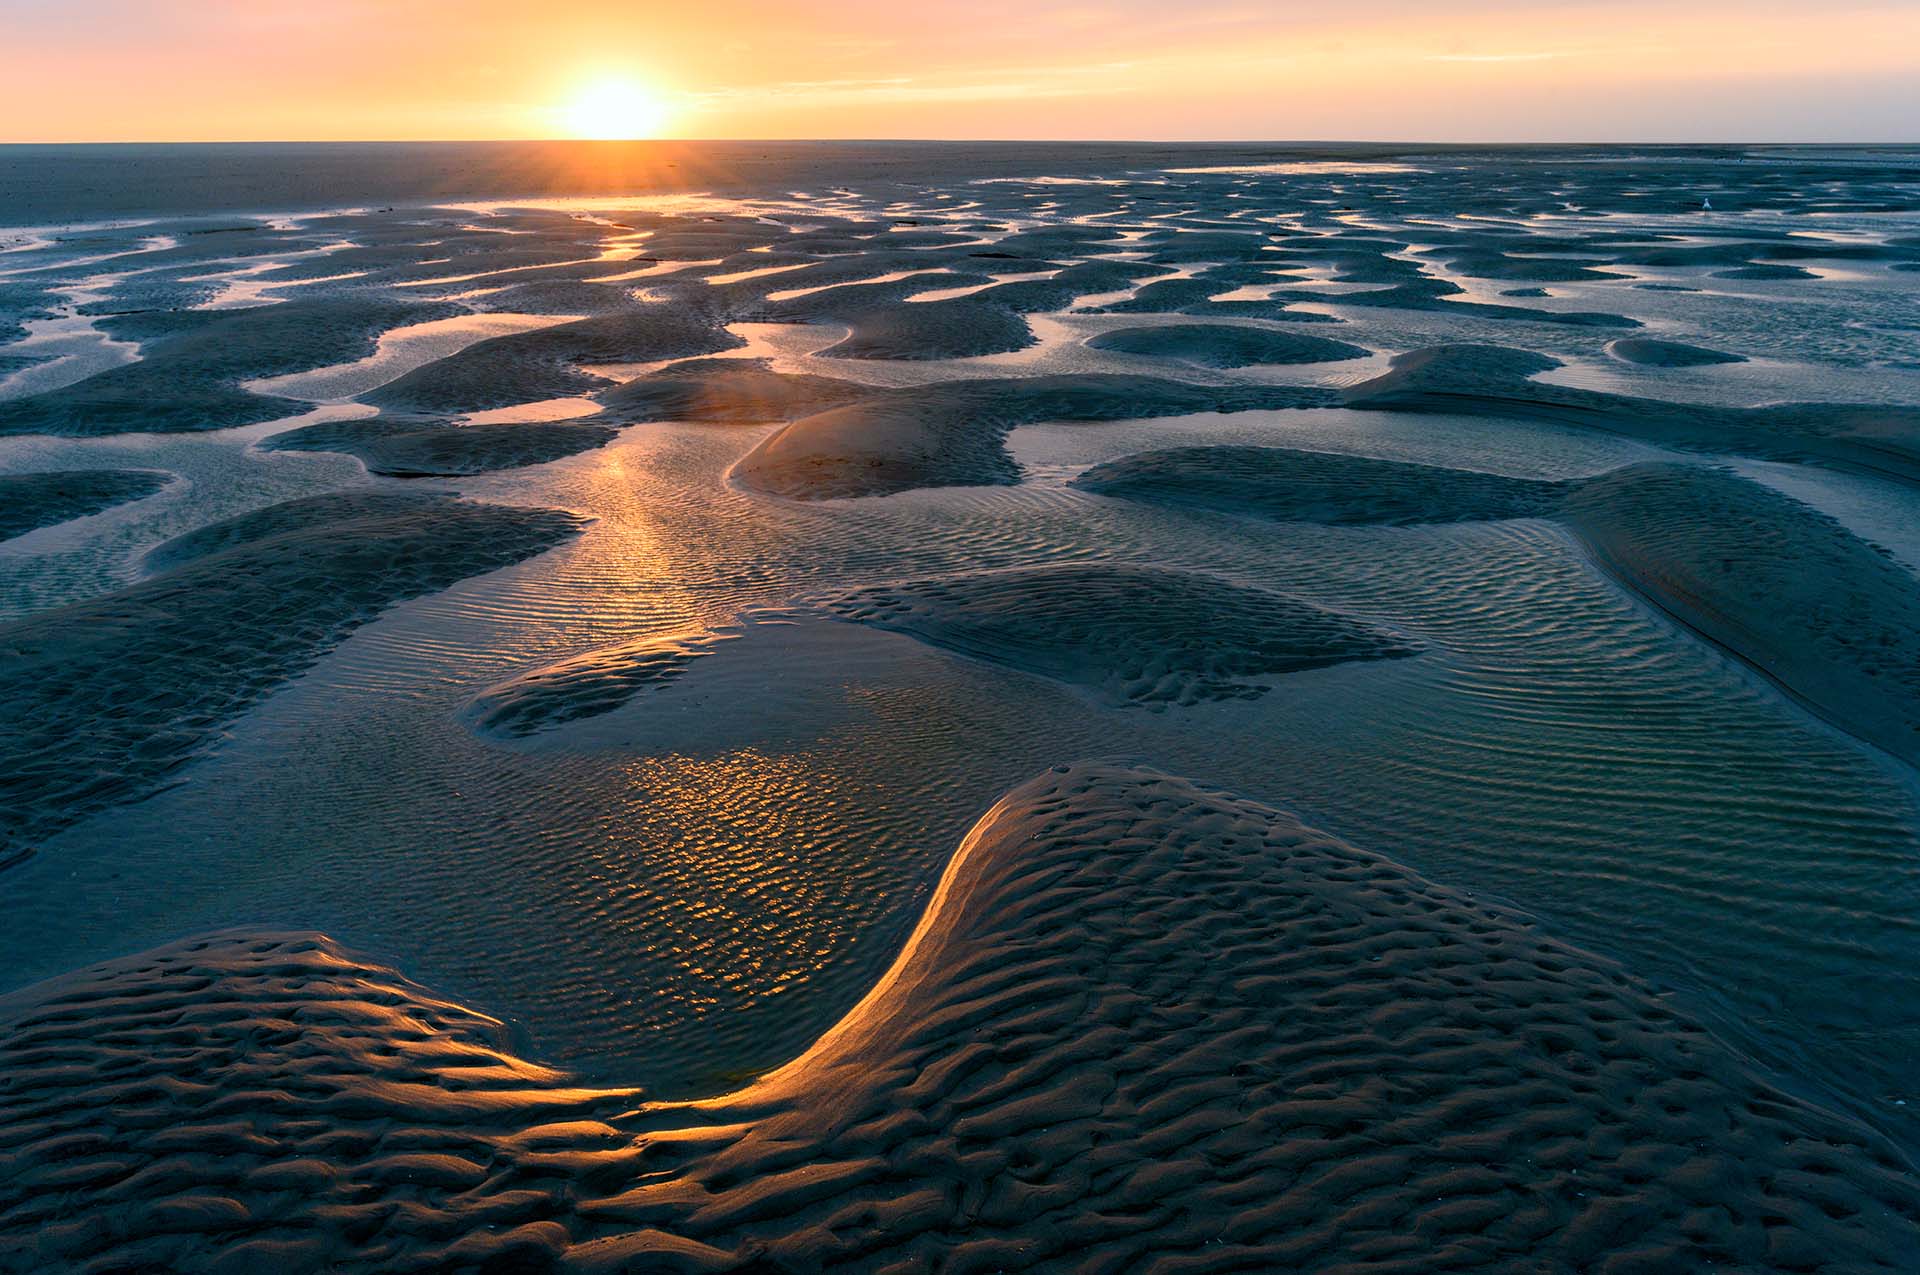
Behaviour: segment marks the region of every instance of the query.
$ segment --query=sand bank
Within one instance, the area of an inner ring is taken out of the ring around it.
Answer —
[[[864,1000],[799,1059],[738,1092],[704,1101],[650,1104],[630,1088],[589,1088],[510,1053],[500,1027],[316,936],[219,934],[78,972],[0,999],[0,1109],[12,1134],[0,1151],[0,1264],[9,1270],[86,1269],[659,1271],[1104,1269],[1628,1272],[1720,1268],[1901,1272],[1920,1254],[1920,1181],[1871,1133],[1780,1090],[1619,967],[1275,810],[1144,769],[1085,763],[1053,770],[1006,795],[967,835],[899,959]]]

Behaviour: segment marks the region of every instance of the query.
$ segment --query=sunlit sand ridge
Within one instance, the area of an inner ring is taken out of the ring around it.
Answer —
[[[1266,808],[1135,768],[1063,766],[1006,796],[967,836],[900,957],[869,996],[801,1058],[734,1095],[688,1103],[646,1103],[636,1091],[592,1089],[510,1054],[499,1026],[311,936],[220,934],[85,971],[0,1001],[11,1027],[6,1119],[27,1134],[7,1152],[18,1198],[1,1200],[33,1257],[106,1266],[276,1263],[391,1270],[489,1264],[560,1270],[981,1267],[1192,1262],[1207,1266],[1632,1270],[1683,1261],[1900,1270],[1920,1215],[1920,1182],[1873,1136],[1780,1093],[1619,969]]]
[[[1912,347],[1920,169],[1897,153],[889,147],[712,149],[712,194],[431,203],[331,194],[351,207],[264,214],[203,211],[25,233],[0,259],[0,945],[0,1270],[1889,1270],[1920,1266],[1913,1006],[1920,994],[1920,684],[1920,389]]]

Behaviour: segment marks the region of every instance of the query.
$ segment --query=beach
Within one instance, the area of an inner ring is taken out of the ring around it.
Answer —
[[[1920,615],[1920,152],[1898,148],[679,143],[0,148],[0,1001],[0,1271],[1910,1270],[1920,1266],[1920,695],[1912,636]]]

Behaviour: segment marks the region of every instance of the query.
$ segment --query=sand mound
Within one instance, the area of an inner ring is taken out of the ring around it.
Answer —
[[[1160,314],[1175,313],[1192,306],[1203,305],[1213,296],[1232,290],[1231,286],[1214,281],[1190,277],[1147,282],[1126,299],[1102,306],[1088,307],[1079,312],[1111,314]]]
[[[1234,368],[1259,365],[1300,364],[1339,361],[1365,357],[1369,351],[1343,342],[1262,328],[1222,324],[1191,324],[1123,328],[1099,334],[1086,343],[1092,348],[1170,359],[1211,368]]]
[[[1623,361],[1646,366],[1677,368],[1744,362],[1746,357],[1682,343],[1643,338],[1632,338],[1612,341],[1606,348],[1609,354]]]
[[[1365,291],[1324,291],[1313,288],[1289,289],[1287,299],[1366,309],[1401,309],[1466,318],[1583,327],[1636,328],[1642,325],[1632,317],[1606,312],[1572,312],[1462,300],[1466,290],[1452,281],[1427,274],[1418,262],[1401,255],[1409,245],[1403,240],[1347,233],[1334,236],[1287,239],[1283,251],[1260,258],[1266,266],[1284,268],[1310,264],[1333,270],[1332,282],[1371,285]],[[1484,254],[1478,262],[1495,277],[1530,280],[1597,277],[1582,265],[1535,258],[1512,259]]]
[[[547,278],[536,282],[516,284],[489,291],[483,295],[466,299],[477,309],[495,312],[583,316],[638,310],[644,307],[627,287],[576,279]],[[604,268],[595,264],[595,272],[604,272]]]
[[[1530,381],[1533,376],[1561,366],[1555,359],[1529,351],[1497,345],[1445,345],[1420,349],[1396,356],[1387,371],[1348,390],[1349,401],[1358,406],[1381,406],[1395,409],[1448,401],[1474,401],[1536,390],[1550,392],[1557,388]]]
[[[796,419],[864,397],[873,391],[854,382],[818,376],[782,374],[771,371],[763,360],[701,359],[675,364],[601,392],[596,396],[605,406],[605,416],[620,422],[673,421],[760,423]]]
[[[1129,290],[1139,280],[1167,272],[1169,268],[1140,262],[1096,260],[1085,262],[1055,271],[1049,278],[1015,280],[997,284],[975,294],[975,299],[1005,307],[1019,313],[1040,313],[1066,310],[1082,296]]]
[[[1175,226],[1149,232],[1133,244],[1145,253],[1149,261],[1177,264],[1262,260],[1268,255],[1269,235],[1259,230],[1189,229]]]
[[[124,315],[101,323],[116,339],[141,342],[140,360],[44,393],[0,403],[0,434],[39,433],[88,436],[128,432],[174,432],[222,429],[298,414],[303,404],[241,390],[239,381],[281,376],[366,357],[375,351],[379,335],[387,329],[460,314],[459,308],[354,297],[291,302],[237,310],[156,312]]]
[[[893,391],[805,417],[758,445],[732,469],[734,479],[754,491],[800,499],[880,495],[924,486],[1010,484],[1018,480],[1018,469],[1002,446],[1005,427],[989,417],[982,420],[965,402],[936,388],[924,391]]]
[[[1759,263],[1740,267],[1713,272],[1712,277],[1726,279],[1752,281],[1777,281],[1814,279],[1818,277],[1814,272],[1796,266],[1768,263]]]
[[[1089,689],[1114,703],[1164,705],[1261,696],[1274,676],[1351,661],[1400,657],[1413,653],[1411,644],[1295,598],[1199,574],[1136,566],[1075,564],[946,577],[856,590],[837,598],[829,608],[842,618],[909,635],[942,649]]]
[[[1007,429],[1043,421],[1094,421],[1269,408],[1316,406],[1338,401],[1333,393],[1308,387],[1264,386],[1205,386],[1141,376],[1084,374],[937,383],[908,389],[876,391],[857,401],[800,419],[759,445],[736,465],[732,475],[743,485],[766,493],[805,499],[884,494],[922,486],[1011,484],[1019,472],[1002,445]]]
[[[646,637],[633,642],[596,650],[536,669],[490,687],[471,701],[465,715],[478,731],[505,737],[521,737],[617,709],[645,690],[679,677],[692,663],[738,633],[703,630]]]
[[[55,471],[0,475],[0,541],[37,529],[95,513],[120,504],[140,499],[159,491],[171,477],[163,472],[141,470],[88,470],[80,471]]]
[[[297,499],[220,523],[158,547],[147,560],[156,575],[127,589],[0,627],[0,842],[25,845],[104,806],[145,796],[200,752],[220,727],[386,607],[541,552],[578,530],[579,520],[559,511],[470,503],[426,493],[357,492]]]
[[[101,965],[0,1001],[0,1270],[301,1272],[449,1269],[547,1270],[568,1236],[551,1222],[567,1192],[562,1166],[592,1179],[593,1148],[621,1141],[593,1121],[618,1095],[567,1088],[566,1076],[512,1056],[500,1022],[432,996],[392,971],[344,954],[321,935],[214,934]],[[544,1158],[557,1133],[566,1153]]]
[[[1694,465],[1634,465],[1588,481],[1567,501],[1566,517],[1603,566],[1679,621],[1732,651],[1826,718],[1912,764],[1920,764],[1920,584],[1906,571],[1831,519],[1782,494],[1724,471]]]
[[[1560,366],[1554,359],[1528,351],[1495,346],[1449,345],[1413,351],[1396,357],[1386,373],[1345,390],[1346,405],[1361,409],[1493,416],[1551,422],[1601,430],[1674,448],[1771,460],[1832,464],[1867,470],[1910,482],[1920,482],[1920,405],[1794,403],[1735,408],[1616,395],[1534,379],[1537,374]]]
[[[1036,339],[1025,320],[1011,309],[969,296],[941,301],[903,302],[847,316],[851,331],[845,339],[821,352],[823,356],[840,358],[928,360],[973,357],[1018,350],[1034,344]]]
[[[1615,279],[1624,277],[1616,273],[1591,268],[1606,263],[1596,260],[1576,260],[1530,256],[1509,256],[1501,251],[1451,251],[1442,254],[1449,271],[1469,277],[1504,281],[1551,282]],[[1543,291],[1515,289],[1502,295],[1546,295]]]
[[[1356,456],[1253,446],[1212,446],[1170,449],[1130,455],[1092,467],[1074,480],[1072,486],[1109,496],[1285,521],[1403,525],[1532,517],[1556,510],[1570,485]]]
[[[9,1269],[746,1271],[1069,1270],[1663,1271],[1709,1269],[1896,1271],[1910,1269],[1920,1231],[1920,1184],[1872,1134],[1785,1094],[1615,966],[1275,811],[1147,770],[1089,764],[1058,768],[1010,793],[973,827],[896,963],[869,996],[801,1058],[741,1092],[704,1102],[633,1105],[628,1091],[585,1090],[503,1051],[498,1027],[314,936],[215,936],[81,971],[0,1000],[0,1236]]]
[[[362,396],[363,400],[393,412],[429,415],[457,415],[582,394],[605,387],[605,382],[581,370],[582,365],[647,362],[706,354],[739,346],[744,342],[699,314],[679,306],[653,306],[636,311],[607,315],[477,342],[452,355],[419,368]]]
[[[371,473],[400,477],[455,476],[478,474],[548,462],[605,445],[619,435],[614,427],[573,421],[523,422],[463,426],[440,420],[399,417],[324,422],[271,437],[262,444],[263,449],[336,452],[357,456]]]
[[[0,283],[0,348],[29,334],[24,322],[50,319],[58,316],[59,296],[44,282],[3,279]]]
[[[965,269],[948,271],[922,253],[905,254],[865,252],[852,261],[837,260],[821,266],[747,282],[718,295],[746,305],[736,316],[783,323],[836,323],[857,326],[866,315],[887,311],[914,295],[936,290],[992,285],[993,276]],[[891,260],[901,273],[894,278],[874,278],[878,271],[887,269]],[[744,295],[769,292],[778,296],[750,304]]]

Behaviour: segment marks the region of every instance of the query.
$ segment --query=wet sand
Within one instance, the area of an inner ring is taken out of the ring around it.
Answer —
[[[11,1129],[0,1212],[28,1263],[219,1269],[429,1270],[461,1265],[563,1271],[1102,1267],[1453,1269],[1903,1269],[1916,1252],[1920,1181],[1869,1132],[1778,1091],[1618,967],[1541,935],[1536,927],[1258,805],[1134,766],[1061,766],[1002,797],[959,846],[906,947],[872,992],[801,1057],[733,1094],[687,1102],[648,1102],[637,1089],[590,1087],[511,1053],[502,1026],[312,935],[218,934],[90,969],[0,1000],[8,1068],[0,1106]]]
[[[33,190],[0,189],[0,592],[0,965],[0,1270],[1886,1270],[1920,1265],[1916,1070],[1920,809],[1911,631],[1920,623],[1920,391],[1910,342],[1920,166],[1898,152],[785,145],[42,153]],[[227,187],[175,193],[209,164],[239,164]],[[131,164],[115,191],[85,194],[90,164]],[[147,201],[150,219],[47,227]]]

